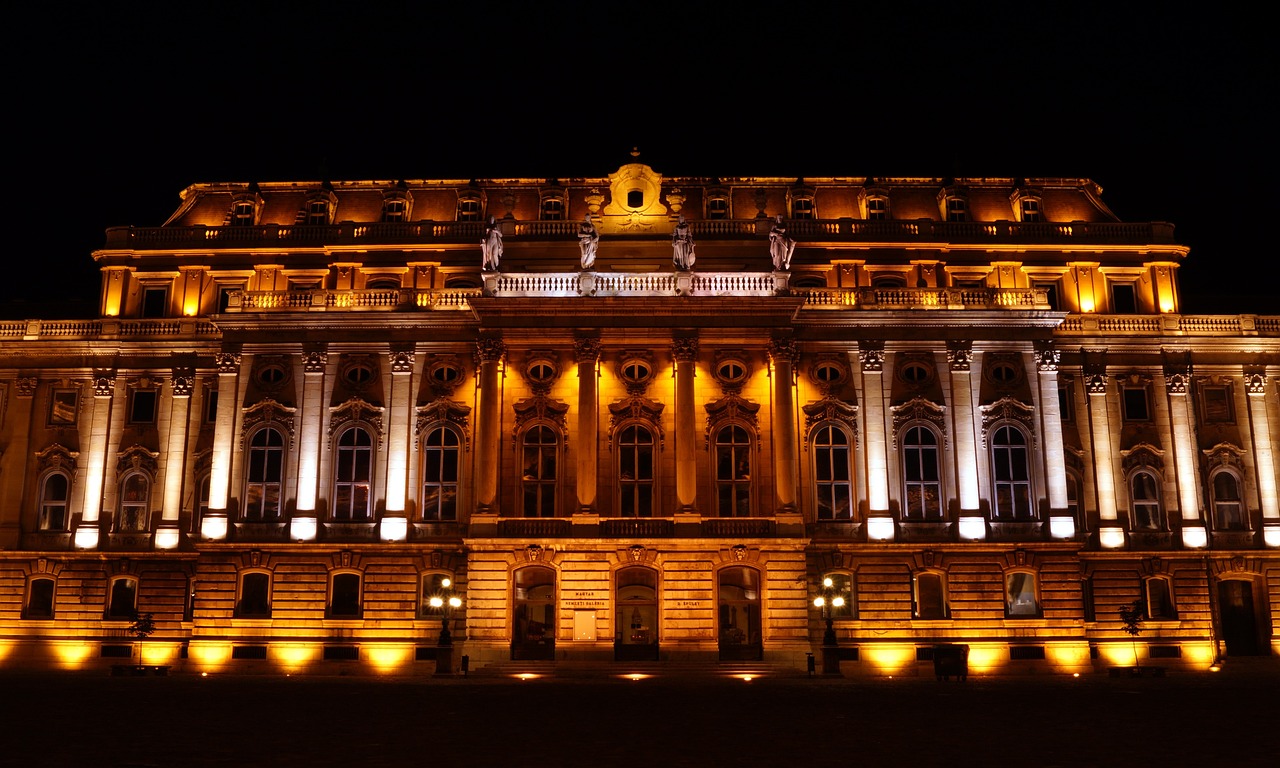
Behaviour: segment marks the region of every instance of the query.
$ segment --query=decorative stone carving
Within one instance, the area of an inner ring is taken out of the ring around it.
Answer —
[[[1037,441],[1035,427],[1034,408],[1011,397],[1004,397],[989,405],[980,406],[982,413],[981,442],[983,447],[987,446],[989,434],[993,426],[1000,422],[1012,421],[1021,425],[1027,434],[1031,436],[1031,449],[1035,449]]]
[[[782,361],[788,362],[794,367],[799,362],[800,356],[799,348],[794,339],[787,337],[775,337],[770,340],[768,351],[770,356],[776,363]]]
[[[542,562],[545,552],[543,547],[538,544],[529,544],[524,549],[525,558],[527,562]]]
[[[814,381],[825,396],[830,396],[846,385],[851,378],[847,355],[828,353],[815,355],[809,368],[809,378]]]
[[[537,396],[546,397],[550,392],[552,387],[560,376],[561,372],[558,356],[554,350],[547,350],[531,350],[521,371],[523,377],[532,392]]]
[[[463,403],[442,398],[418,407],[415,423],[415,435],[421,435],[428,426],[441,423],[448,423],[458,427],[458,431],[463,435],[463,446],[464,450],[468,449],[469,443],[467,428],[471,407]]]
[[[653,354],[648,350],[624,350],[619,353],[617,365],[617,375],[627,389],[628,394],[634,397],[639,397],[644,395],[653,378],[654,372]]]
[[[954,372],[969,372],[971,368],[973,354],[971,341],[949,341],[947,345],[946,353],[949,369]]]
[[[478,340],[476,348],[476,356],[479,363],[501,361],[506,354],[506,346],[500,338],[486,337]]]
[[[1261,373],[1247,373],[1245,376],[1245,385],[1247,394],[1257,396],[1266,395],[1267,379],[1265,375]]]
[[[747,400],[736,394],[728,394],[705,406],[708,413],[704,438],[710,444],[710,436],[717,425],[732,422],[749,425],[754,430],[757,426],[757,414],[761,406]]]
[[[193,368],[174,368],[171,381],[172,393],[174,397],[190,397],[194,390],[195,376]]]
[[[1093,396],[1102,396],[1107,394],[1107,380],[1105,376],[1100,374],[1093,374],[1086,377],[1086,393]]]
[[[861,361],[863,373],[879,373],[883,372],[885,356],[884,345],[882,341],[866,340],[858,342],[859,354]]]
[[[356,421],[367,423],[373,427],[380,444],[383,430],[383,420],[382,415],[385,409],[380,406],[372,405],[358,396],[353,397],[330,409],[329,437],[333,437],[341,427]]]
[[[1152,444],[1143,442],[1135,445],[1128,449],[1121,450],[1123,472],[1127,475],[1134,469],[1141,467],[1150,467],[1163,474],[1164,468],[1164,450]]]
[[[38,379],[35,377],[20,377],[15,380],[16,393],[19,398],[30,398],[34,397],[38,384]]]
[[[730,553],[733,560],[740,562],[745,560],[747,555],[747,547],[738,543],[730,548]]]
[[[1055,346],[1051,340],[1043,340],[1035,342],[1035,353],[1038,371],[1042,373],[1057,372],[1061,355],[1059,350]]]
[[[303,364],[304,374],[324,374],[328,361],[328,356],[325,351],[311,350],[303,353],[302,360]]]
[[[672,341],[672,353],[675,360],[679,362],[695,362],[699,349],[698,337],[685,337],[675,337]]]
[[[627,551],[628,559],[632,562],[643,562],[646,552],[646,548],[642,545],[635,544],[629,547]]]
[[[609,405],[610,415],[610,441],[612,436],[625,422],[642,422],[656,433],[661,448],[665,443],[665,432],[662,426],[661,415],[665,406],[662,402],[642,397],[636,396],[626,399],[617,401]]]
[[[601,350],[601,341],[599,337],[591,336],[579,336],[574,338],[574,346],[575,360],[579,363],[594,363],[600,358]]]
[[[1207,467],[1211,471],[1223,467],[1230,467],[1243,474],[1243,462],[1244,450],[1239,447],[1227,442],[1220,442],[1211,448],[1201,451],[1204,455]]]
[[[520,432],[525,425],[533,421],[545,421],[555,424],[563,431],[566,427],[566,415],[569,408],[569,404],[556,400],[552,400],[544,396],[537,396],[518,401],[512,406],[515,413],[515,423],[513,427],[513,440],[517,439]]]
[[[159,453],[149,450],[138,444],[133,444],[118,453],[118,459],[116,469],[117,476],[122,476],[125,472],[133,470],[142,470],[155,478],[158,465]]]
[[[1186,395],[1188,391],[1188,384],[1189,376],[1184,373],[1167,373],[1165,378],[1166,390],[1169,395]]]
[[[946,428],[945,408],[923,397],[915,397],[903,404],[891,407],[892,418],[893,446],[896,450],[898,443],[898,437],[904,427],[912,421],[922,421],[930,423],[942,437],[944,449],[948,444],[948,434]]]
[[[58,443],[53,443],[41,451],[34,453],[38,472],[42,473],[47,470],[56,469],[63,470],[74,474],[79,453],[70,450]]]
[[[454,355],[433,355],[425,367],[425,375],[429,386],[433,394],[438,398],[448,398],[457,388],[461,384],[463,373],[462,365]]]
[[[411,350],[392,350],[389,355],[389,361],[392,374],[397,375],[412,374],[415,362],[415,353]]]
[[[113,370],[94,370],[93,377],[94,397],[99,398],[110,398],[113,396],[116,379],[116,372]]]
[[[858,407],[832,397],[827,398],[801,406],[806,416],[805,425],[805,433],[810,435],[816,426],[825,422],[836,422],[846,425],[853,436],[855,447],[859,442],[856,414],[857,416]],[[808,450],[808,440],[804,444]]]
[[[265,398],[243,410],[240,446],[242,450],[245,446],[245,437],[259,424],[271,423],[281,427],[290,435],[290,444],[292,445],[295,431],[294,419],[297,409],[280,403],[270,398]]]
[[[214,354],[215,364],[219,374],[235,374],[239,372],[241,364],[241,354],[234,352],[220,352]]]

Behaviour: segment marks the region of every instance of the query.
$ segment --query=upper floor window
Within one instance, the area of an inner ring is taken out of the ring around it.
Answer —
[[[938,436],[930,429],[923,426],[914,426],[907,429],[903,437],[902,452],[905,491],[903,516],[908,519],[937,519],[942,516],[941,497],[940,462]]]
[[[715,478],[717,513],[722,517],[747,517],[753,515],[751,482],[752,440],[747,430],[738,425],[726,425],[715,433]]]
[[[946,221],[951,222],[963,222],[968,220],[968,206],[966,198],[953,196],[945,198],[944,206]]]
[[[1151,417],[1149,405],[1148,391],[1145,386],[1121,386],[1122,399],[1121,403],[1123,420],[1128,421],[1149,421]]]
[[[151,480],[147,474],[141,471],[134,471],[125,475],[121,483],[120,492],[120,510],[116,528],[119,532],[138,532],[147,531],[149,527],[149,514],[148,514]]]
[[[889,198],[880,196],[874,196],[866,198],[866,216],[867,220],[887,220],[889,217]]]
[[[105,609],[105,618],[115,620],[132,620],[136,614],[138,586],[138,580],[133,577],[116,577],[110,582]]]
[[[1212,502],[1215,526],[1219,530],[1243,530],[1247,528],[1247,524],[1242,503],[1239,478],[1232,472],[1224,469],[1216,472],[1211,476]]]
[[[26,619],[50,619],[54,618],[55,579],[46,577],[32,577],[28,582],[22,617]]]
[[[817,506],[817,519],[822,520],[851,520],[853,516],[853,499],[851,473],[850,441],[847,433],[836,425],[828,424],[819,427],[813,435],[812,452],[814,468],[815,495]]]
[[[706,217],[710,220],[721,220],[729,218],[730,211],[729,200],[727,196],[712,195],[708,197],[706,204]]]
[[[1177,620],[1178,616],[1177,608],[1175,603],[1172,580],[1164,576],[1154,576],[1146,579],[1144,583],[1147,618],[1154,620]]]
[[[992,439],[992,470],[995,495],[994,516],[1000,518],[1028,518],[1032,516],[1030,469],[1027,440],[1021,431],[1011,426],[1004,426],[996,430]]]
[[[200,522],[208,513],[210,507],[211,487],[211,472],[205,471],[198,476],[196,482],[194,530],[200,530]]]
[[[1163,525],[1158,478],[1153,472],[1143,469],[1133,473],[1130,478],[1131,509],[1133,518],[1132,524],[1135,529],[1152,530],[1163,530]]]
[[[284,442],[280,431],[268,427],[255,432],[251,439],[246,461],[245,516],[246,520],[272,520],[280,517],[284,459]]]
[[[128,420],[132,424],[150,424],[156,422],[158,392],[153,389],[135,389],[130,392]]]
[[[239,594],[236,607],[236,616],[243,618],[269,618],[271,614],[270,593],[270,574],[263,572],[250,572],[240,575]]]
[[[483,221],[482,202],[479,197],[461,197],[458,202],[457,217],[457,221]]]
[[[1034,197],[1023,197],[1018,200],[1019,208],[1019,214],[1021,222],[1038,222],[1043,220],[1041,209],[1041,199]]]
[[[564,220],[565,215],[563,198],[557,197],[544,197],[541,202],[541,220],[555,221]]]
[[[141,298],[140,317],[145,318],[162,318],[168,316],[168,287],[160,285],[143,286]]]
[[[1136,283],[1127,281],[1125,282],[1111,282],[1110,289],[1113,314],[1136,314],[1138,309]]]
[[[1232,398],[1232,387],[1228,384],[1206,384],[1199,388],[1200,394],[1202,417],[1205,423],[1218,424],[1231,424],[1235,422]]]
[[[1058,402],[1061,421],[1070,423],[1074,421],[1074,387],[1072,382],[1068,381],[1060,380],[1058,384]]]
[[[309,225],[327,225],[330,221],[330,204],[328,200],[324,199],[313,199],[307,202],[305,223]]]
[[[45,475],[41,485],[38,526],[40,531],[66,531],[68,524],[68,509],[70,478],[65,472],[54,471]]]
[[[653,517],[655,504],[655,442],[653,432],[646,426],[634,424],[622,428],[617,437],[618,457],[618,477],[620,514],[624,517]]]
[[[913,594],[914,602],[914,617],[918,619],[945,619],[949,617],[949,608],[946,591],[945,577],[942,573],[931,571],[923,571],[915,574]]]
[[[1017,571],[1005,575],[1005,609],[1006,617],[1013,618],[1033,618],[1040,615],[1040,608],[1037,593],[1037,579],[1034,573]]]
[[[233,203],[229,224],[232,226],[253,226],[256,222],[256,207],[253,201],[249,200],[241,200]]]
[[[327,614],[329,618],[340,618],[345,619],[360,618],[362,614],[361,591],[361,575],[356,573],[345,572],[335,574],[331,577],[329,598]]]
[[[1075,521],[1081,521],[1080,510],[1080,503],[1082,483],[1079,475],[1073,471],[1066,471],[1065,476],[1067,507],[1067,512]]]
[[[878,289],[884,289],[907,288],[907,283],[905,276],[898,274],[882,274],[873,274],[872,279],[872,287]]]
[[[547,425],[535,425],[524,432],[521,439],[522,457],[521,483],[522,497],[522,512],[525,517],[554,517],[556,513],[556,499],[559,440],[558,434]]]
[[[1060,289],[1060,283],[1056,280],[1032,280],[1032,287],[1035,289],[1040,289],[1045,291],[1046,297],[1046,301],[1050,309],[1056,310],[1060,309],[1059,293]]]
[[[459,490],[461,441],[457,432],[450,427],[438,426],[429,430],[423,440],[422,451],[422,463],[423,487],[421,504],[423,519],[431,521],[454,521],[456,517]]]
[[[337,520],[363,520],[369,518],[371,511],[371,484],[373,461],[373,441],[368,431],[360,427],[351,427],[342,432],[337,443],[334,483],[333,518]]]
[[[792,199],[792,214],[791,218],[798,220],[810,220],[816,218],[816,211],[813,197],[809,196],[794,196]]]
[[[408,202],[405,198],[397,197],[391,197],[385,199],[383,203],[383,207],[381,219],[385,222],[401,222],[407,220],[408,214]]]

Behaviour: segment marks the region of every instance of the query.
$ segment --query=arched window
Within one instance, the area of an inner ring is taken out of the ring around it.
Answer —
[[[344,572],[335,574],[331,577],[328,609],[327,614],[329,618],[360,618],[362,614],[361,597],[361,577],[359,573]]]
[[[945,579],[942,573],[931,571],[923,571],[916,574],[914,578],[914,617],[918,619],[946,619],[949,615],[949,608],[946,591]]]
[[[1212,490],[1212,503],[1216,530],[1245,530],[1247,526],[1242,504],[1239,479],[1233,472],[1221,470],[1213,474],[1210,482]]]
[[[336,520],[364,520],[369,518],[371,511],[371,484],[373,461],[373,447],[371,433],[360,427],[350,427],[340,434],[337,445],[334,480],[334,493],[332,509],[332,517]]]
[[[133,577],[122,577],[114,578],[110,583],[105,614],[105,618],[113,620],[132,620],[136,614],[136,609],[138,586],[138,580]]]
[[[851,520],[853,507],[850,446],[849,436],[843,429],[831,424],[818,426],[813,434],[812,453],[814,464],[815,495],[817,507],[817,520]]]
[[[127,473],[121,482],[120,493],[120,510],[116,530],[122,532],[140,532],[147,531],[149,527],[148,510],[151,484],[149,475],[140,471]]]
[[[1040,616],[1040,607],[1037,591],[1037,579],[1035,573],[1023,571],[1015,571],[1005,574],[1005,613],[1008,618],[1034,618]]]
[[[451,521],[456,520],[460,473],[461,440],[456,430],[442,425],[428,430],[422,443],[422,496],[421,503],[423,519],[430,521]]]
[[[255,571],[242,574],[240,578],[239,594],[236,606],[236,616],[243,618],[269,618],[271,614],[270,593],[270,573]]]
[[[556,513],[556,488],[557,482],[559,439],[557,433],[547,425],[534,425],[523,433],[521,442],[522,454],[521,486],[522,490],[522,512],[525,517],[554,517]]]
[[[652,568],[641,566],[630,566],[619,569],[615,575],[615,643],[634,651],[636,646],[648,648],[655,647],[659,636],[659,619],[657,581],[658,573]],[[638,652],[631,654],[644,659],[644,654]]]
[[[1173,584],[1171,579],[1165,576],[1154,576],[1146,579],[1144,583],[1147,618],[1154,620],[1177,620],[1178,614],[1174,597]]]
[[[66,531],[68,524],[68,502],[70,494],[70,478],[65,472],[56,471],[49,473],[45,476],[41,485],[38,526],[40,531]]]
[[[1145,530],[1163,530],[1160,494],[1158,479],[1154,473],[1144,469],[1134,472],[1130,478],[1131,511],[1133,528]]]
[[[941,498],[940,461],[938,439],[933,431],[923,426],[908,427],[904,434],[902,451],[905,493],[904,518],[909,519],[941,519]]]
[[[617,443],[619,500],[621,517],[650,517],[654,514],[655,476],[655,442],[653,432],[644,425],[628,425],[618,433]]]
[[[26,619],[54,619],[55,579],[47,577],[32,577],[28,583],[22,617]]]
[[[246,464],[246,478],[244,515],[246,520],[257,521],[278,519],[281,513],[284,455],[284,441],[282,435],[277,429],[267,427],[257,431],[251,438]]]
[[[718,515],[722,517],[748,517],[752,515],[752,440],[747,430],[738,425],[728,425],[717,430],[715,438],[715,449],[716,461],[715,480]]]
[[[1029,519],[1032,515],[1030,469],[1026,436],[1020,430],[1008,425],[996,429],[992,441],[992,472],[995,494],[994,517],[1004,519]]]

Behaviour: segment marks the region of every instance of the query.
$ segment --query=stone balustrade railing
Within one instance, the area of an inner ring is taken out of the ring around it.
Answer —
[[[209,338],[218,336],[219,330],[215,324],[207,320],[192,318],[164,319],[135,319],[101,318],[102,319],[57,321],[40,320],[0,321],[0,338],[9,339],[36,340],[128,339],[137,340],[173,338]]]

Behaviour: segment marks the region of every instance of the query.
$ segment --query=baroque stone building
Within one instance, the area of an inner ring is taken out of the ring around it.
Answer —
[[[846,674],[907,674],[926,667],[937,643],[966,643],[971,671],[1081,670],[1155,658],[1200,669],[1223,657],[1273,654],[1280,611],[1280,397],[1280,316],[1183,316],[1176,273],[1187,253],[1167,223],[1121,223],[1084,178],[669,178],[637,160],[602,178],[194,184],[162,227],[112,229],[94,257],[103,274],[99,319],[0,321],[0,666],[94,667],[134,653],[133,618],[149,613],[157,628],[140,646],[144,661],[192,670],[433,672],[466,654],[473,666],[514,659],[759,660],[798,666],[823,647]],[[1125,633],[1118,611],[1141,600],[1146,614],[1138,643]],[[442,623],[452,635],[454,657],[439,650]]]

